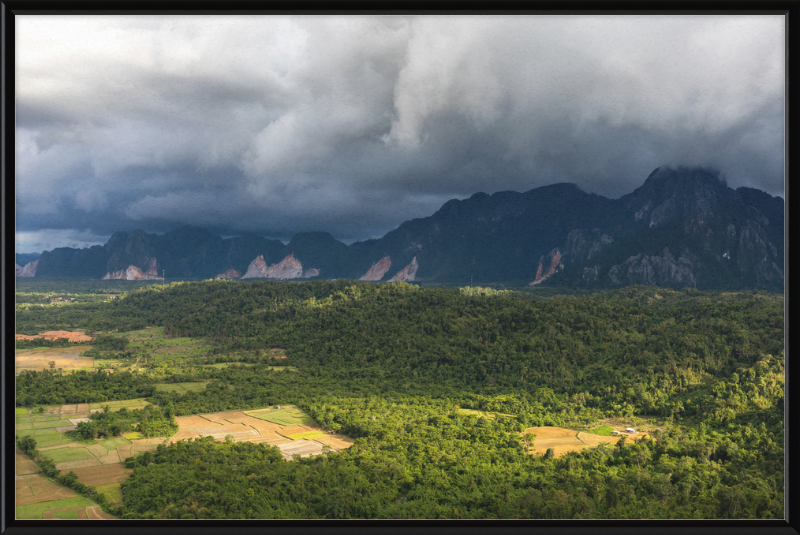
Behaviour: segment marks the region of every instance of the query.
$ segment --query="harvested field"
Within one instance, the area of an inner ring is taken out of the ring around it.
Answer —
[[[320,429],[316,428],[312,428],[311,426],[295,425],[289,426],[284,426],[280,431],[275,431],[282,435],[290,438],[294,435],[307,433],[317,431]]]
[[[132,445],[125,445],[117,448],[117,452],[120,459],[120,461],[124,462],[127,458],[131,456],[131,451]]]
[[[113,450],[118,448],[119,446],[131,444],[131,441],[123,437],[112,437],[114,438],[105,439],[97,443],[104,448],[108,450]]]
[[[124,407],[126,407],[131,410],[144,408],[148,403],[145,398],[136,398],[136,399],[116,401],[111,401],[99,403],[90,403],[89,406],[90,411],[94,409],[101,409],[106,406],[108,406],[111,412],[115,412]]]
[[[23,350],[15,353],[15,367],[16,373],[26,370],[34,370],[39,371],[51,368],[49,364],[51,361],[55,363],[55,369],[72,370],[93,366],[93,358],[79,356],[84,352],[90,348],[90,346],[74,346],[76,347],[56,348],[47,348]]]
[[[88,422],[92,421],[89,418],[85,417],[82,417],[78,418],[71,418],[67,420],[73,425],[77,425],[79,423],[84,422]]]
[[[62,405],[60,409],[60,413],[62,416],[65,415],[73,414],[77,412],[77,405]]]
[[[92,466],[97,466],[101,464],[96,458],[92,457],[88,458],[58,463],[55,464],[56,468],[60,470],[67,469],[71,469]]]
[[[33,477],[15,481],[16,498],[15,505],[25,505],[73,497],[77,495],[73,491],[53,482],[36,473]]]
[[[72,471],[78,476],[78,480],[85,485],[92,486],[103,485],[121,482],[128,478],[132,471],[131,469],[126,469],[122,463],[118,462],[117,463],[105,465],[72,469],[72,470],[62,470],[62,475]]]
[[[326,435],[321,437],[314,438],[315,441],[325,445],[327,445],[337,450],[345,449],[351,446],[355,441],[355,440],[344,435],[338,434],[334,434],[330,435]]]
[[[548,448],[553,448],[557,458],[571,451],[578,451],[588,448],[594,448],[601,444],[615,445],[623,435],[629,439],[639,439],[650,436],[646,433],[642,433],[614,435],[610,436],[598,435],[557,427],[533,427],[524,430],[523,433],[530,433],[535,434],[533,447],[537,450],[530,453],[543,455]]]
[[[117,463],[121,462],[118,452],[118,450],[110,450],[105,457],[97,457],[98,461],[102,464],[110,464]]]
[[[321,437],[327,436],[326,433],[316,430],[315,431],[311,431],[294,434],[287,437],[294,440],[301,439],[309,439],[309,440]]]
[[[19,334],[15,335],[15,340],[33,340],[37,338],[44,338],[50,340],[56,340],[61,338],[65,338],[72,342],[84,342],[91,341],[93,338],[82,332],[58,331],[48,331],[34,335],[25,335]]]
[[[288,443],[278,444],[277,446],[281,451],[286,459],[291,459],[293,455],[297,454],[304,458],[313,455],[317,455],[323,453],[323,445],[317,442],[305,440],[298,440]]]
[[[29,474],[35,474],[40,472],[39,468],[35,464],[29,457],[17,449],[15,452],[15,472],[17,476]]]
[[[216,425],[208,419],[197,416],[178,416],[174,418],[181,429],[186,428],[190,428],[207,427]],[[222,425],[220,424],[215,424],[218,425]]]
[[[555,457],[559,457],[569,452],[582,450],[594,446],[585,443],[578,439],[578,432],[576,431],[559,427],[532,427],[524,430],[522,434],[531,433],[535,435],[533,446],[536,449],[530,454],[544,455],[549,448],[553,448]]]

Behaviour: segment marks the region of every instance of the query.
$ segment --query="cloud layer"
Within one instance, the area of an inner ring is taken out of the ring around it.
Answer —
[[[378,237],[408,218],[428,216],[450,198],[464,198],[478,191],[525,190],[555,182],[574,182],[586,191],[617,197],[634,189],[659,165],[708,165],[720,168],[733,188],[744,185],[783,195],[784,40],[782,16],[497,16],[209,17],[19,16],[16,23],[17,180],[16,184],[18,248],[53,247],[135,228],[161,233],[182,224],[193,224],[229,234],[250,231],[286,240],[298,231],[325,230],[346,241]]]

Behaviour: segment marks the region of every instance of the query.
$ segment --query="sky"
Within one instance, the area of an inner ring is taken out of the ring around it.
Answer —
[[[660,165],[696,165],[719,168],[731,187],[747,186],[784,196],[784,131],[785,37],[783,16],[575,16],[103,16],[16,16],[16,251],[28,252],[103,244],[116,231],[142,230],[161,234],[186,224],[205,227],[226,237],[248,232],[286,241],[297,232],[322,230],[345,242],[380,237],[406,220],[431,215],[450,199],[468,197],[477,192],[523,191],[558,182],[576,183],[582,190],[615,199],[636,189]]]

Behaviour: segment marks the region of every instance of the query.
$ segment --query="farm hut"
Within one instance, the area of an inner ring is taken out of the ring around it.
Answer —
[[[634,428],[629,427],[625,429],[627,433],[635,434],[636,432]]]
[[[621,434],[620,433],[620,431],[614,430],[613,429],[612,434],[617,435]]]

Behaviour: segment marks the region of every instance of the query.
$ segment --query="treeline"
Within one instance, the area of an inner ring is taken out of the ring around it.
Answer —
[[[36,405],[53,405],[102,402],[147,397],[152,396],[155,390],[151,379],[141,374],[124,371],[111,374],[104,371],[94,371],[80,370],[65,374],[60,374],[49,371],[34,371],[24,370],[16,378],[16,406],[30,407]]]

